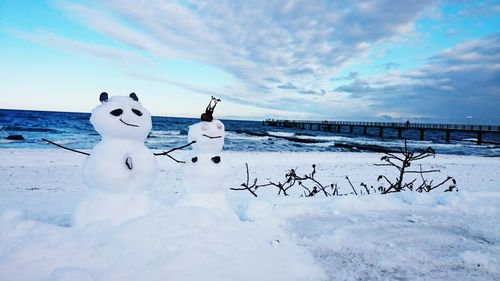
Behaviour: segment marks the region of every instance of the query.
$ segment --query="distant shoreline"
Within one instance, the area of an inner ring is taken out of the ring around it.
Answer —
[[[350,134],[289,128],[280,128],[269,126],[265,126],[259,121],[249,121],[223,120],[226,132],[224,150],[229,151],[295,152],[341,152],[345,151],[360,152],[398,152],[403,146],[403,140],[389,131],[383,138],[379,138],[375,131],[368,130],[368,134],[361,134],[356,131]],[[90,123],[88,113],[79,113],[15,110],[0,110],[0,148],[46,148],[50,145],[40,140],[44,138],[59,144],[75,149],[90,149],[100,141],[100,137]],[[438,154],[500,156],[500,140],[495,136],[483,135],[484,144],[479,146],[471,142],[473,135],[461,134],[456,134],[450,144],[446,144],[441,133],[430,132],[426,135],[427,141],[419,141],[418,131],[408,131],[402,135],[408,140],[408,144],[411,149],[419,151],[425,150],[429,146],[433,147]],[[153,127],[146,144],[149,148],[162,150],[181,146],[187,143],[187,131],[190,126],[200,120],[195,118],[159,117],[153,117]]]

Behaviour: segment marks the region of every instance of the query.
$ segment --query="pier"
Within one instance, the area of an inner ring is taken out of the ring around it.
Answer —
[[[409,122],[363,122],[341,121],[321,121],[299,120],[280,120],[268,119],[263,121],[263,125],[276,127],[293,128],[307,130],[327,131],[329,132],[353,134],[355,130],[362,130],[362,135],[368,135],[369,129],[378,131],[375,135],[382,138],[389,129],[397,132],[397,137],[402,138],[403,132],[407,130],[419,130],[420,140],[425,140],[426,131],[443,131],[447,143],[450,143],[452,133],[471,133],[476,135],[477,139],[476,144],[483,144],[483,135],[487,133],[496,134],[500,134],[500,126],[496,125],[476,125],[454,124],[411,123]]]

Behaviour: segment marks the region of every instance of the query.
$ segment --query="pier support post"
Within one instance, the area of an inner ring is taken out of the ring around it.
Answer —
[[[424,132],[425,130],[424,129],[420,129],[420,141],[423,141],[424,139]]]
[[[398,128],[398,138],[400,138],[401,140],[402,136],[402,128]]]
[[[482,132],[478,132],[477,143],[479,145],[483,144],[482,143]]]
[[[383,127],[379,127],[379,137],[383,137]]]
[[[366,135],[367,133],[367,126],[363,126],[363,134]]]
[[[446,130],[446,143],[450,143],[450,138],[451,140],[450,135],[451,134],[450,130]]]
[[[349,133],[352,134],[353,132],[353,127],[351,124],[349,127]]]

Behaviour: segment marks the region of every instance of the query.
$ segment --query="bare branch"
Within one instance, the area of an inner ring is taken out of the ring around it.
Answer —
[[[417,173],[422,174],[429,173],[442,172],[439,170],[429,170],[425,171],[405,171],[405,173]]]
[[[355,195],[358,195],[355,189],[350,180],[348,176],[344,177],[346,178],[349,184],[352,188],[353,191]]]
[[[255,192],[256,189],[258,188],[256,184],[257,183],[257,179],[256,178],[251,186],[249,186],[249,172],[248,163],[245,163],[246,169],[246,183],[241,184],[241,186],[244,188],[229,188],[232,190],[248,190],[254,197],[258,197],[256,193]],[[251,189],[253,188],[254,190]],[[168,157],[168,154],[167,155]]]

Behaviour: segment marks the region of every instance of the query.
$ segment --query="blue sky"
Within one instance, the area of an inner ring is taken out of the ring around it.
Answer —
[[[0,85],[1,108],[31,109],[87,112],[97,105],[100,92],[105,91],[112,95],[124,95],[135,91],[145,107],[156,115],[198,117],[212,94],[224,100],[218,109],[218,117],[249,119],[275,118],[333,120],[410,120],[415,122],[500,123],[500,1],[427,0],[413,1],[260,1],[155,1],[123,0],[101,1],[32,1],[0,0],[0,74],[2,78]]]

